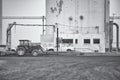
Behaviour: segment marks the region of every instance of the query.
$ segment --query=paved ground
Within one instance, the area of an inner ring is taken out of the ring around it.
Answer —
[[[42,57],[38,56],[40,57],[0,57],[0,80],[120,80],[120,57],[116,56],[117,57],[112,57],[106,56],[107,57],[100,56],[102,57],[98,57],[86,56],[88,57],[82,56],[77,57],[63,56],[46,56]]]

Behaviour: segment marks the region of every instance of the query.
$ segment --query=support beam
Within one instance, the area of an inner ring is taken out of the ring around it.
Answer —
[[[2,0],[0,0],[0,46],[2,43]]]

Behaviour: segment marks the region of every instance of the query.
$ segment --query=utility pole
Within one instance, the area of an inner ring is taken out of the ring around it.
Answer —
[[[59,50],[59,29],[57,27],[57,53]]]
[[[43,36],[44,34],[44,30],[45,32],[44,27],[44,22],[45,16],[42,17],[43,29]]]
[[[57,32],[57,37],[56,42],[57,54],[59,50],[59,30],[57,22],[56,24]]]

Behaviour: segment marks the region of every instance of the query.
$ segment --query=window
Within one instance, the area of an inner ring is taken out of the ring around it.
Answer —
[[[73,43],[73,39],[62,39],[62,43],[71,43],[72,44]]]
[[[78,44],[78,39],[75,39],[75,44]]]
[[[96,44],[100,44],[100,39],[93,39],[93,43]]]
[[[90,39],[84,39],[84,44],[90,44]]]
[[[20,41],[20,45],[24,45],[24,42],[22,41]]]

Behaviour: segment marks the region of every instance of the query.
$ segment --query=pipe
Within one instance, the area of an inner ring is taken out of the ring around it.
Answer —
[[[11,31],[12,27],[16,26],[14,25],[23,26],[53,26],[54,27],[56,25],[47,25],[35,24],[17,24],[16,22],[12,22],[14,23],[11,23],[8,25],[6,38],[6,43],[8,47],[8,49],[11,49]]]
[[[116,39],[117,45],[116,43],[117,50],[118,52],[119,48],[119,25],[116,23],[114,23],[112,24],[116,26]]]

